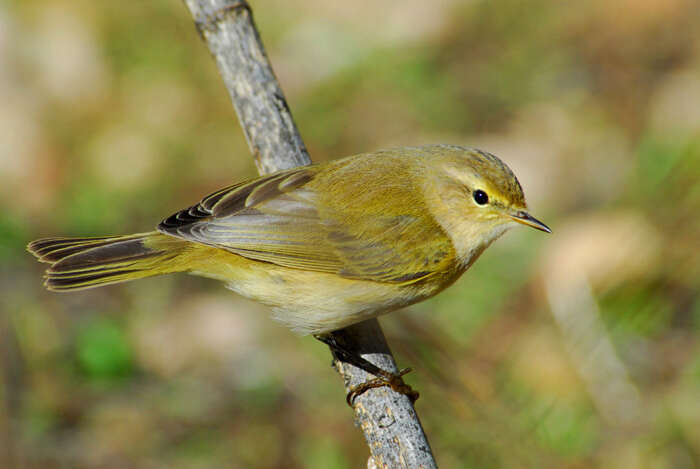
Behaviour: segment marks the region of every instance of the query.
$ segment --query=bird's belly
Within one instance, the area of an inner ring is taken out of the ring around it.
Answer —
[[[272,307],[274,319],[300,334],[318,334],[333,331],[423,300],[435,294],[454,281],[443,276],[434,276],[431,280],[407,284],[395,284],[343,278],[334,274],[293,269],[246,259],[229,253],[228,261],[209,264],[208,268],[197,269],[191,273],[224,281],[230,289],[241,295]]]
[[[346,279],[330,274],[283,269],[288,272],[267,272],[248,281],[235,281],[228,284],[229,288],[242,295],[273,307],[273,318],[298,333],[305,334],[318,334],[333,331],[419,301],[425,297],[421,292],[411,288],[385,283]]]

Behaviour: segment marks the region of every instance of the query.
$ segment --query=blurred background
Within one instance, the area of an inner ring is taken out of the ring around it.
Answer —
[[[571,2],[548,0],[353,2],[251,0],[258,27],[313,160],[321,161],[386,147],[441,142],[476,146],[495,153],[511,165],[525,189],[533,214],[554,228],[551,236],[525,229],[513,230],[489,249],[456,285],[432,300],[381,319],[400,366],[415,368],[406,380],[422,392],[417,406],[439,463],[445,468],[699,468],[700,458],[700,17],[694,0],[634,0]],[[23,248],[29,240],[50,235],[108,235],[150,230],[164,217],[221,187],[256,173],[227,93],[182,1],[98,2],[86,0],[7,0],[0,9],[0,468],[353,468],[366,466],[368,451],[360,431],[355,428],[327,348],[309,337],[297,337],[270,320],[266,309],[234,295],[218,283],[182,274],[68,295],[50,294],[41,287],[42,268]]]

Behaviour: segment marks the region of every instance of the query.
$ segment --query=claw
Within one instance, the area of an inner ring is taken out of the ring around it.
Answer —
[[[419,393],[411,388],[411,386],[405,383],[402,378],[406,374],[413,370],[410,368],[405,368],[396,373],[387,373],[387,375],[374,378],[354,386],[346,396],[346,401],[349,406],[353,407],[355,398],[362,394],[370,389],[387,386],[396,392],[405,395],[410,399],[412,404],[418,399]]]

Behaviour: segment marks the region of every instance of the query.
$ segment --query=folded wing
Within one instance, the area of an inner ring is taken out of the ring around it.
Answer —
[[[319,204],[323,197],[314,190],[314,180],[322,170],[317,166],[308,166],[278,173],[228,187],[206,197],[199,203],[164,220],[157,228],[162,233],[227,250],[250,259],[277,264],[285,267],[337,274],[343,277],[393,283],[414,282],[444,267],[454,255],[450,241],[432,219],[427,219],[417,210],[398,213],[391,201],[387,201],[387,210],[382,210],[382,203],[374,204],[374,213],[358,215],[358,210],[346,210],[344,205]],[[367,190],[357,186],[358,191]]]

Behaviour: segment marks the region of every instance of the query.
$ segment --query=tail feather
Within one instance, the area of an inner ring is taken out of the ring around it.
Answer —
[[[102,246],[111,242],[124,239],[129,237],[116,236],[111,237],[79,238],[65,238],[57,237],[40,239],[32,242],[27,246],[28,250],[37,257],[40,262],[53,263],[73,254],[83,251],[90,248]]]
[[[183,270],[182,264],[174,260],[186,250],[186,242],[155,232],[124,236],[93,238],[45,238],[30,243],[27,248],[39,261],[51,264],[45,275],[45,286],[51,291],[64,291],[84,289]]]

